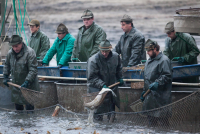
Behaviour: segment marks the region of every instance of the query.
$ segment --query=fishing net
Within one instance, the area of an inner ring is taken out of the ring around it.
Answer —
[[[96,128],[101,126],[105,131],[113,128],[116,130],[122,130],[126,131],[135,130],[136,127],[138,131],[148,128],[154,132],[176,132],[183,133],[181,132],[200,133],[200,91],[196,91],[183,98],[168,105],[158,108],[146,111],[130,112],[113,112],[101,114],[103,118],[103,121],[94,120],[94,124]],[[73,130],[77,127],[81,127],[83,129],[87,129],[88,113],[85,109],[79,109],[78,113],[71,110],[58,104],[53,106],[41,109],[37,109],[30,111],[25,110],[23,111],[17,111],[6,108],[0,108],[1,120],[1,124],[0,128],[4,128],[3,130],[10,132],[12,131],[16,131],[16,128],[22,127],[28,132],[33,132],[36,130],[41,133],[47,130],[43,126],[49,126],[48,128],[54,127],[54,132],[66,131],[72,128]],[[77,97],[76,101],[81,103],[88,102],[91,100],[96,97],[97,93],[94,93],[92,99],[91,94],[81,97],[83,98]],[[58,111],[57,116],[53,117],[52,116],[55,111],[56,106],[59,106],[60,110]],[[110,115],[114,116],[113,122],[109,124]],[[5,129],[7,128],[13,128],[11,129]]]

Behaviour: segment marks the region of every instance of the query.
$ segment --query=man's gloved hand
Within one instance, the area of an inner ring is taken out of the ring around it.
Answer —
[[[118,82],[120,82],[119,86],[122,86],[124,83],[123,79],[119,79]]]
[[[175,57],[171,60],[174,61],[179,61],[177,60],[181,57]]]
[[[105,85],[103,87],[104,88],[110,88]]]
[[[126,67],[130,67],[132,66],[128,66]]]
[[[145,97],[142,96],[145,94],[145,91],[143,91],[140,98],[142,101],[143,102],[145,98]]]
[[[3,75],[4,77],[3,84],[7,86],[8,88],[9,86],[7,82],[10,82],[8,75]]]
[[[149,85],[149,89],[152,90],[156,91],[158,87],[158,82],[154,82]]]
[[[60,68],[63,66],[60,64],[57,66]]]
[[[141,63],[146,63],[146,60],[141,60]]]
[[[178,60],[179,63],[184,63],[185,61],[184,57],[179,57]]]
[[[43,67],[47,66],[47,64],[43,63],[42,64]]]
[[[30,82],[26,81],[20,86],[26,88],[27,88],[29,83]]]
[[[78,59],[79,58],[72,58],[72,62],[76,62]]]

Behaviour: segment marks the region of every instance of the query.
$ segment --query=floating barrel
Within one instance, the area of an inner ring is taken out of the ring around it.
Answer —
[[[188,9],[182,9],[176,10],[176,14],[174,16],[174,27],[176,32],[190,33],[191,34],[196,35],[200,35],[200,8],[192,8]]]

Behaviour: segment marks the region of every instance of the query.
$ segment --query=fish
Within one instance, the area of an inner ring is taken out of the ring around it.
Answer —
[[[105,92],[112,92],[112,95],[116,97],[118,97],[116,95],[111,89],[107,88],[102,88],[102,89],[95,98],[95,99],[88,103],[84,103],[84,106],[90,109],[93,109],[99,106],[104,98],[103,95],[104,93],[108,94]]]

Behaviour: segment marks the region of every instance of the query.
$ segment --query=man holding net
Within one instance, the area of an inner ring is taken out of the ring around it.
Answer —
[[[3,74],[4,78],[3,83],[7,86],[9,86],[7,82],[9,82],[9,76],[11,73],[12,82],[21,86],[22,87],[34,90],[39,90],[39,85],[37,75],[37,60],[36,55],[33,49],[25,45],[22,38],[18,35],[13,35],[10,40],[9,44],[12,48],[9,51],[7,55],[3,71]],[[33,110],[34,108],[34,106],[33,106],[26,101],[21,92],[19,88],[13,87],[12,90],[12,102],[16,103],[15,104],[15,109],[18,110],[23,110],[25,104],[26,110]]]
[[[108,40],[104,41],[102,41],[99,46],[100,52],[99,52],[88,59],[87,71],[88,87],[88,92],[90,93],[94,92],[98,92],[103,88],[107,88],[111,85],[119,81],[122,86],[123,84],[122,74],[121,61],[119,55],[115,52],[111,51],[112,46]],[[118,87],[116,86],[112,89],[117,96],[117,97],[112,96],[112,92],[108,92],[104,100],[102,105],[98,107],[96,113],[95,111],[94,119],[102,121],[103,119],[103,115],[97,115],[100,114],[115,111],[115,104],[119,109],[119,96]],[[108,115],[108,120],[110,120],[110,115]]]
[[[147,61],[145,65],[144,74],[144,88],[140,98],[143,102],[143,111],[145,111],[161,107],[171,103],[171,97],[172,79],[172,75],[171,62],[168,58],[168,57],[159,52],[160,46],[156,43],[158,42],[148,39],[146,43],[145,44],[145,48],[150,58]],[[170,115],[170,113],[169,109],[160,109],[162,110],[158,110],[154,111],[145,113],[147,116],[149,121],[149,125],[152,126],[156,126],[159,121],[162,125],[169,125],[168,119]],[[143,96],[148,89],[152,90],[151,91],[145,98]]]

